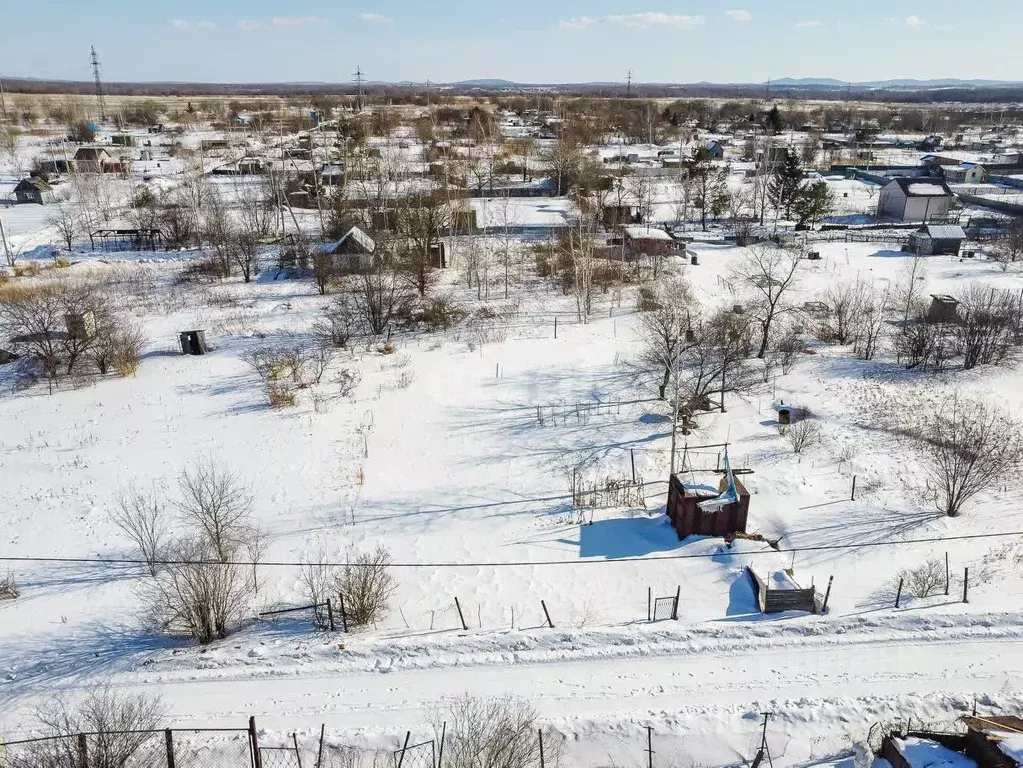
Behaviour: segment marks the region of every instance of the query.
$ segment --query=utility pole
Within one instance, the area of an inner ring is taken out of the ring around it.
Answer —
[[[0,242],[2,242],[6,261],[8,265],[13,266],[10,251],[3,226],[2,220],[0,220]]]
[[[357,98],[356,103],[357,111],[361,112],[363,108],[363,85],[365,81],[364,74],[359,66],[357,66],[357,70],[354,74],[354,79],[357,89]]]
[[[6,123],[8,118],[5,101],[4,90],[2,79],[0,79],[0,115]]]
[[[104,97],[103,93],[100,72],[100,64],[98,55],[93,45],[91,48],[91,63],[95,84],[95,88],[101,120],[106,120]]]
[[[632,92],[631,87],[632,89],[632,70],[630,69],[627,76],[627,93],[626,98],[631,98]]]

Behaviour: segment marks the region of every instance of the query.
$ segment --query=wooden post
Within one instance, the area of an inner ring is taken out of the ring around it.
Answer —
[[[945,556],[945,570],[946,578],[945,595],[949,597],[950,591],[950,581],[949,558],[947,550]]]
[[[540,768],[545,768],[545,759],[543,741],[543,734],[542,729],[538,729],[539,748]]]
[[[401,768],[408,746],[410,740],[411,732],[407,731],[406,737],[397,763],[397,768]]]
[[[852,479],[851,501],[855,501],[856,485],[856,479],[858,478],[854,475]]]
[[[442,764],[444,747],[446,736],[446,720],[442,724],[442,731],[438,753],[437,764],[436,768],[441,768]]]
[[[88,751],[87,738],[84,733],[79,733],[77,739],[77,746],[78,756],[80,763],[80,768],[88,768]]]
[[[454,598],[457,611],[462,625],[463,631],[469,630],[465,621],[461,606],[457,597]]]
[[[321,725],[321,729],[318,752],[317,757],[316,764],[316,768],[321,768],[322,760],[323,749],[325,737],[325,723]]]
[[[634,453],[634,449],[630,449],[631,468],[632,474],[632,481],[635,486],[636,481],[635,460]]]
[[[962,603],[968,603],[968,595],[969,573],[969,569],[967,566],[964,570],[963,596]]]
[[[259,748],[255,717],[250,715],[249,722],[249,735],[252,748],[253,760],[253,768],[263,768],[262,763],[262,759]]]
[[[648,768],[653,768],[653,764],[652,735],[652,726],[647,726],[648,744],[647,750],[648,756]]]
[[[826,590],[821,612],[822,614],[827,612],[828,601],[829,601],[832,585],[834,578],[832,574],[829,578],[828,584]]]
[[[301,757],[300,752],[297,741],[297,732],[293,732],[293,742],[296,754],[297,768],[302,768]]]
[[[331,632],[335,631],[335,626],[331,599],[328,597],[326,601],[326,605],[328,617],[328,625]]]
[[[652,588],[648,586],[648,622],[652,622]]]
[[[546,605],[544,600],[541,600],[541,603],[549,628],[555,628],[552,622]]]
[[[342,623],[342,631],[348,634],[348,628],[347,617],[344,603],[343,594],[339,592],[338,596],[340,604],[340,608]]]
[[[555,316],[554,321],[554,338],[557,339],[558,337],[558,320],[557,316]]]
[[[678,585],[676,594],[673,606],[672,617],[673,620],[677,620],[678,616],[678,610],[680,599],[681,590],[681,586]]]
[[[166,729],[165,732],[166,756],[166,768],[175,768],[175,762],[173,742],[173,733],[171,729]]]
[[[900,607],[900,603],[903,586],[904,580],[901,576],[898,586],[896,599],[895,603],[895,607],[898,608]]]

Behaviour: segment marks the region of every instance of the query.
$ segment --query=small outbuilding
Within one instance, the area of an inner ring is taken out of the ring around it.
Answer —
[[[724,159],[725,153],[724,145],[720,141],[712,140],[707,142],[704,148],[709,158],[715,160],[720,160]]]
[[[14,188],[14,194],[18,203],[24,203],[45,204],[53,201],[53,191],[51,186],[42,178],[37,177],[33,178],[22,179]]]
[[[717,498],[728,489],[728,474],[723,475],[716,489],[709,485],[684,484],[677,474],[670,478],[666,513],[681,540],[691,535],[724,536],[746,531],[750,497],[749,493],[738,478],[734,478],[738,500],[722,506],[706,510],[701,508],[700,504]]]
[[[882,188],[879,197],[877,213],[881,216],[904,222],[924,222],[948,216],[955,199],[954,195],[944,180],[933,178],[914,178],[900,177],[894,179]]]
[[[204,330],[191,330],[178,333],[182,354],[187,355],[199,356],[204,355],[208,352],[208,348]]]
[[[658,227],[633,225],[624,227],[624,238],[627,253],[634,259],[642,254],[651,255],[666,255],[679,250],[679,244],[670,233]]]
[[[358,227],[353,227],[338,240],[320,244],[314,248],[314,255],[330,255],[336,269],[370,269],[373,265],[376,246],[375,241]]]
[[[910,234],[907,250],[920,256],[943,255],[958,256],[967,236],[960,225],[926,225]]]
[[[960,303],[957,299],[949,295],[932,295],[932,302],[925,316],[926,321],[930,323],[953,323],[959,321],[958,307]]]
[[[968,184],[979,184],[987,182],[988,178],[988,174],[984,166],[976,163],[965,163],[944,168],[944,180],[949,183]]]

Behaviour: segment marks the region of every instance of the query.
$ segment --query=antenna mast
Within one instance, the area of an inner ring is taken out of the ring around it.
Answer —
[[[627,76],[627,98],[631,98],[632,76],[632,70],[630,69]]]
[[[106,120],[104,99],[100,73],[100,65],[99,58],[94,46],[91,46],[91,62],[95,85],[95,90],[98,102],[101,120]]]
[[[360,67],[357,66],[357,70],[354,74],[354,81],[357,87],[357,109],[360,113],[363,108],[363,86],[365,81],[363,72]]]

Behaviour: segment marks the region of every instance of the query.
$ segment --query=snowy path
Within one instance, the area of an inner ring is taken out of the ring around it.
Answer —
[[[170,706],[172,719],[186,725],[236,724],[253,713],[268,728],[285,728],[324,722],[333,729],[401,729],[424,720],[429,709],[442,696],[463,693],[488,696],[508,693],[532,698],[542,716],[556,722],[568,719],[598,722],[618,720],[630,713],[640,717],[661,714],[686,717],[702,713],[743,714],[755,712],[766,703],[781,714],[810,706],[821,707],[814,719],[846,718],[843,712],[863,701],[915,695],[935,702],[940,696],[971,697],[1017,688],[1023,668],[1023,640],[964,639],[952,642],[844,644],[839,637],[824,648],[782,644],[739,655],[712,651],[679,657],[628,658],[611,661],[497,665],[483,668],[440,668],[351,675],[324,675],[268,680],[159,680],[160,691]]]

